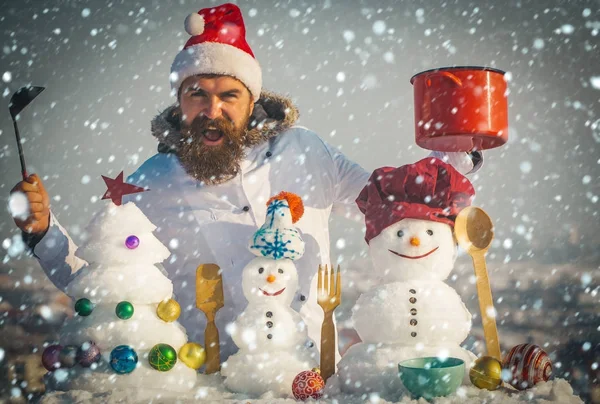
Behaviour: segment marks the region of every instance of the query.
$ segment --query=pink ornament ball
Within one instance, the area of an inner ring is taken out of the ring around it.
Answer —
[[[512,348],[503,360],[503,369],[509,373],[509,380],[504,380],[519,390],[524,390],[534,386],[538,383],[548,381],[552,375],[552,364],[548,355],[543,349],[536,345],[532,344],[521,344]]]
[[[135,249],[139,246],[140,242],[140,241],[138,237],[134,235],[131,235],[126,238],[125,244],[128,249]]]
[[[292,391],[296,400],[306,400],[310,398],[318,400],[323,397],[323,391],[325,386],[325,382],[319,373],[313,370],[307,370],[298,374],[293,381],[292,386]]]
[[[61,367],[60,358],[60,353],[63,348],[61,345],[50,345],[43,350],[41,362],[45,369],[49,371],[53,371]]]
[[[90,367],[94,363],[98,362],[101,358],[101,352],[99,348],[93,341],[89,341],[82,344],[77,353],[77,363],[83,367]]]

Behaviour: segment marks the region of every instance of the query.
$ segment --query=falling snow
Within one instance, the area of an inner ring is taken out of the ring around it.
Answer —
[[[465,0],[423,5],[388,0],[361,3],[324,1],[317,4],[257,0],[242,6],[249,44],[262,68],[263,93],[287,94],[300,111],[298,124],[311,130],[369,171],[381,166],[395,167],[418,160],[431,152],[415,144],[414,95],[410,78],[418,72],[443,66],[480,65],[503,70],[509,105],[508,144],[485,151],[482,169],[468,176],[477,191],[473,204],[487,211],[494,224],[494,239],[486,259],[495,306],[485,313],[496,319],[503,349],[525,342],[540,344],[554,359],[555,380],[536,391],[521,393],[526,402],[574,402],[572,389],[587,401],[598,395],[599,333],[597,310],[600,297],[598,270],[600,263],[600,166],[599,55],[600,19],[595,1],[510,2],[498,8]],[[49,193],[51,211],[79,247],[89,240],[88,220],[105,205],[103,174],[114,178],[122,169],[127,177],[156,154],[159,140],[173,132],[150,136],[150,120],[176,101],[177,92],[170,87],[179,77],[169,71],[173,58],[190,36],[183,30],[183,18],[199,8],[183,1],[144,7],[126,2],[108,2],[99,8],[93,2],[48,4],[10,0],[0,15],[3,39],[0,54],[4,107],[18,88],[31,84],[47,87],[17,118],[28,173],[38,173]],[[333,178],[291,174],[284,168],[306,166],[316,150],[297,150],[293,158],[283,161],[275,148],[249,175],[243,177],[244,192],[228,200],[215,198],[215,206],[196,206],[194,201],[165,192],[164,199],[173,198],[174,214],[155,213],[156,236],[176,254],[162,263],[181,270],[172,282],[195,288],[193,278],[182,281],[184,272],[214,258],[200,249],[207,243],[230,245],[233,239],[206,230],[208,222],[244,216],[252,226],[273,191],[259,170],[264,169],[270,176],[292,175],[294,187],[306,203],[305,216],[331,209],[329,262],[341,263],[345,293],[336,315],[342,351],[357,340],[350,317],[354,301],[373,284],[373,268],[364,239],[365,223],[355,205],[356,195],[342,194],[340,188],[328,189],[328,203],[320,205],[317,195]],[[49,280],[32,255],[13,219],[27,219],[31,206],[23,193],[8,194],[23,175],[10,115],[0,122],[0,185],[5,199],[0,219],[0,327],[7,336],[0,345],[0,365],[7,368],[18,355],[39,355],[72,313],[72,305]],[[448,280],[475,318],[465,346],[480,356],[486,352],[471,256],[460,249],[455,273]],[[26,401],[33,388],[18,375],[0,394],[0,400]],[[219,400],[228,394],[221,383],[210,381],[193,393],[198,398]],[[386,403],[381,394],[366,392],[359,397],[336,396],[337,403]],[[454,398],[463,403],[482,402],[486,393],[462,386]],[[446,106],[451,117],[461,117],[465,109],[456,103]],[[57,382],[68,382],[71,373],[61,368],[52,375]],[[91,398],[75,391],[62,401],[85,401]],[[443,121],[422,122],[422,128],[444,129]],[[248,256],[245,249],[226,264],[238,265]],[[495,401],[510,403],[513,396],[496,391]],[[346,167],[340,167],[336,181],[346,181]],[[181,307],[197,316],[195,301]],[[337,162],[337,154],[321,156],[323,162]],[[111,399],[126,401],[128,397],[115,390]],[[180,220],[180,229],[170,229],[169,220]],[[54,249],[61,240],[54,237],[47,244]],[[271,396],[251,402],[277,402]],[[165,186],[164,190],[182,185],[174,182]],[[250,212],[240,209],[250,203]],[[158,191],[150,181],[150,192]]]

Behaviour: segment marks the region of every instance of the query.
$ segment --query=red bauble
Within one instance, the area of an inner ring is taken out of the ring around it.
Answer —
[[[298,400],[306,400],[310,398],[315,399],[320,399],[323,395],[323,391],[325,386],[325,382],[319,373],[313,370],[307,370],[298,374],[293,381],[292,386],[292,390],[294,397]]]
[[[548,381],[552,375],[552,364],[548,355],[543,349],[536,345],[532,344],[521,344],[512,348],[503,360],[503,369],[510,371],[510,380],[505,380],[519,390],[524,390],[533,386],[540,382]]]

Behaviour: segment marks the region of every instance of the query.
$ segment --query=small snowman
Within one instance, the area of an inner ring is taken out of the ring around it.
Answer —
[[[292,381],[299,372],[315,367],[319,356],[314,342],[308,338],[307,328],[299,313],[290,308],[298,287],[298,275],[294,262],[304,254],[304,242],[299,232],[293,225],[302,215],[304,210],[301,198],[294,194],[283,192],[270,199],[267,203],[266,222],[254,235],[249,243],[249,250],[257,256],[244,267],[242,274],[242,288],[249,305],[226,330],[240,350],[232,356],[222,366],[222,375],[226,377],[225,382],[226,387],[233,391],[258,397],[268,392],[276,396],[292,396]]]
[[[450,165],[434,158],[426,158],[416,163],[395,168],[385,167],[375,170],[357,199],[358,206],[365,215],[367,243],[378,285],[360,296],[353,310],[352,320],[362,342],[349,348],[338,365],[338,374],[341,390],[351,393],[377,392],[386,399],[395,399],[403,391],[398,372],[398,363],[407,359],[432,356],[442,358],[455,357],[465,361],[465,383],[468,383],[468,372],[475,355],[460,346],[471,329],[471,315],[455,290],[444,282],[452,270],[457,256],[457,246],[453,233],[454,219],[460,210],[470,205],[475,191],[468,180]]]

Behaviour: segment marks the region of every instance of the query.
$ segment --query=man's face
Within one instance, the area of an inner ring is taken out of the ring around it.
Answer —
[[[180,98],[181,118],[181,132],[184,137],[184,142],[180,148],[178,154],[188,173],[198,179],[208,184],[220,183],[234,175],[243,156],[243,150],[245,143],[244,137],[253,108],[252,98],[247,88],[238,80],[229,76],[194,76],[186,79],[181,86]]]

